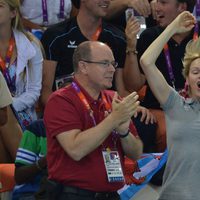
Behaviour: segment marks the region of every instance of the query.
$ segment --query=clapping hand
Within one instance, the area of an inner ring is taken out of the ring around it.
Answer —
[[[132,117],[136,111],[136,110],[139,105],[138,96],[136,92],[134,92],[129,95],[121,100],[118,97],[117,93],[116,92],[112,102],[112,114],[114,115],[115,119],[115,123],[117,123],[116,131],[120,133],[125,132],[126,132],[128,128]]]

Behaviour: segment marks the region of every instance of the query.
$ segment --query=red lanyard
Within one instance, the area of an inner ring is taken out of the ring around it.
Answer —
[[[76,91],[78,96],[88,111],[90,115],[91,119],[92,117],[93,125],[95,126],[97,125],[96,121],[94,117],[93,111],[88,102],[86,98],[82,92],[81,91],[77,84],[74,82],[72,82],[72,86],[75,90]],[[104,103],[107,113],[110,113],[111,111],[111,104],[109,104],[104,94],[102,92],[102,99]],[[116,149],[117,141],[119,137],[119,135],[114,129],[112,132],[112,139],[115,150]],[[104,150],[109,149],[111,148],[108,147],[106,148],[104,143],[102,143],[102,147]]]
[[[5,60],[3,60],[3,59],[0,55],[0,66],[2,71],[4,72],[6,69],[7,68],[8,68],[10,63],[13,52],[14,51],[15,43],[14,37],[12,36],[9,41],[9,46],[7,51]]]
[[[194,31],[193,40],[197,40],[198,38],[198,36],[199,26],[197,21],[194,28]]]
[[[98,125],[97,124],[93,114],[93,111],[88,102],[85,96],[81,91],[77,84],[74,82],[72,82],[72,86],[75,90],[76,91],[78,96],[84,105],[86,109],[87,109],[89,113],[91,118],[92,118],[94,126]],[[111,111],[111,106],[108,102],[104,94],[102,94],[102,99],[103,101],[107,112],[110,113]]]
[[[100,20],[100,24],[96,31],[95,32],[92,37],[92,41],[97,41],[102,31],[102,20]]]

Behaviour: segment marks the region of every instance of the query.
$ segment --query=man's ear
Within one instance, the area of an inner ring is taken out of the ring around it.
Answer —
[[[87,74],[87,67],[84,61],[79,61],[79,71],[84,74]]]
[[[181,3],[178,3],[178,10],[180,13],[184,11],[187,11],[187,3],[185,2]]]

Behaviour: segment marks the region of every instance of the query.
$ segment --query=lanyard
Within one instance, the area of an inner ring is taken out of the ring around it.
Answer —
[[[195,25],[194,30],[193,40],[197,40],[198,38],[198,33],[199,27],[198,22],[200,15],[200,0],[197,0],[196,3],[196,8],[195,6],[196,12],[196,17],[197,21]]]
[[[198,21],[195,25],[194,30],[193,40],[197,40],[198,38],[198,34],[199,28]]]
[[[64,0],[60,0],[60,10],[59,17],[60,19],[64,19]]]
[[[0,66],[3,73],[5,73],[6,70],[9,66],[11,59],[14,49],[15,45],[15,40],[13,36],[12,35],[9,41],[9,46],[7,51],[5,60],[3,60],[3,59],[0,55]]]
[[[93,122],[93,125],[96,126],[97,124],[94,116],[93,111],[88,102],[85,96],[81,91],[77,84],[74,82],[72,82],[72,86],[75,90],[78,96],[82,102],[85,107],[88,111]],[[104,94],[102,92],[102,99],[104,103],[106,110],[107,113],[110,113],[111,111],[111,106],[108,102]],[[117,132],[113,130],[112,133],[112,140],[114,144],[114,148],[116,148],[116,144],[118,136]],[[104,144],[102,144],[102,146],[105,150]],[[109,149],[108,147],[107,149]]]
[[[14,51],[15,44],[15,40],[13,34],[12,34],[10,39],[9,42],[8,50],[7,51],[5,61],[0,55],[0,67],[6,81],[8,86],[11,93],[11,95],[12,93],[13,95],[16,90],[15,83],[15,77],[16,79],[15,75],[13,79],[12,79],[9,73],[9,68],[8,68],[10,64],[11,59]]]
[[[100,24],[96,31],[95,32],[92,37],[92,41],[97,41],[102,31],[102,20],[100,20]]]
[[[200,0],[197,0],[196,3],[196,11],[195,9],[196,13],[195,12],[196,16],[197,20],[199,16],[200,18]]]
[[[74,82],[72,82],[72,86],[75,90],[76,91],[78,96],[87,110],[88,110],[89,113],[91,118],[92,118],[93,124],[95,126],[97,125],[96,121],[94,117],[93,111],[88,102],[85,96],[81,91],[77,84]],[[111,112],[111,106],[106,99],[105,95],[103,93],[102,95],[102,99],[106,108],[106,110],[108,113]]]
[[[7,69],[4,71],[4,77],[6,81],[7,85],[12,96],[15,96],[16,88],[15,82],[16,78],[16,73],[11,79],[10,71],[9,73],[9,68],[5,68]]]
[[[164,47],[164,51],[167,67],[168,71],[170,78],[170,79],[172,83],[173,88],[175,89],[175,79],[172,67],[172,65],[169,51],[169,47],[167,43],[166,43]]]
[[[167,66],[168,72],[173,88],[175,89],[175,79],[172,66],[170,55],[169,48],[169,46],[167,42],[164,46],[164,52]],[[195,40],[198,39],[198,34],[199,28],[198,23],[196,23],[194,29],[193,39]]]
[[[42,0],[42,7],[43,17],[43,21],[44,25],[48,25],[48,17],[47,4],[47,0]],[[64,19],[64,0],[60,0],[60,8],[59,17],[60,19]]]

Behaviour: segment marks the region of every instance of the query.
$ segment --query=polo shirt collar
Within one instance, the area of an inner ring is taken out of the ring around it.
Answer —
[[[101,99],[103,93],[102,92],[101,90],[98,100],[93,99],[93,97],[91,97],[89,93],[82,87],[78,81],[78,79],[77,81],[74,77],[73,82],[75,82],[77,84],[81,91],[83,93],[87,100],[90,105],[94,105],[93,104]]]

